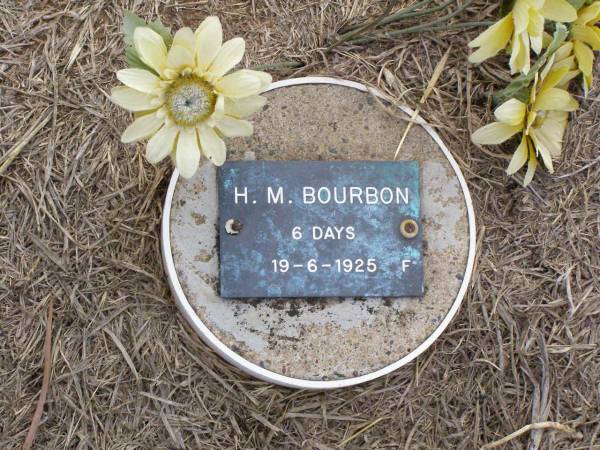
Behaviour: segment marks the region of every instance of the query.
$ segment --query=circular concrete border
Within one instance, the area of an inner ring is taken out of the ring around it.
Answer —
[[[292,388],[320,390],[347,387],[366,382],[385,375],[409,363],[426,350],[441,334],[456,314],[464,298],[473,269],[476,249],[476,234],[474,210],[467,184],[457,163],[437,133],[418,116],[418,121],[438,145],[454,170],[462,189],[468,213],[469,233],[469,250],[466,268],[462,283],[457,295],[449,311],[434,332],[410,353],[394,363],[373,372],[357,377],[327,381],[307,380],[289,377],[267,370],[245,359],[228,347],[213,334],[200,319],[187,299],[179,282],[172,255],[170,237],[170,215],[173,196],[179,175],[177,169],[173,172],[166,195],[163,212],[161,234],[161,245],[163,260],[170,287],[180,311],[203,341],[228,362],[245,372],[261,380]],[[334,84],[372,93],[383,99],[386,97],[378,91],[356,82],[326,77],[305,77],[274,82],[267,91],[289,86],[308,84]],[[406,115],[412,116],[415,112],[406,106],[399,106]]]

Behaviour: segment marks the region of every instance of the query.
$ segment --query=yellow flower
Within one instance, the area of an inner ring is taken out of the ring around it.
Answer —
[[[566,42],[561,45],[551,57],[546,65],[546,72],[550,67],[552,71],[564,68],[567,69],[561,81],[555,86],[564,89],[568,89],[569,82],[580,74],[574,53],[574,44],[571,42]]]
[[[577,109],[579,105],[564,88],[572,76],[569,64],[562,61],[568,61],[568,57],[556,62],[554,54],[540,75],[536,74],[536,78],[530,94],[529,105],[513,98],[500,105],[494,112],[497,122],[485,126],[474,132],[471,138],[474,143],[482,145],[500,144],[521,132],[521,140],[506,170],[509,175],[515,173],[527,163],[528,167],[524,179],[524,186],[528,185],[532,179],[538,164],[538,156],[543,161],[546,168],[550,173],[554,172],[552,159],[560,155],[569,112]],[[562,57],[568,48],[564,48],[558,55]]]
[[[512,11],[469,43],[470,48],[478,48],[475,52],[470,55],[469,61],[473,63],[479,63],[498,54],[502,50],[508,48],[511,55],[510,62],[511,73],[528,73],[530,69],[530,48],[537,54],[541,52],[543,44],[544,24],[545,19],[560,22],[573,22],[577,17],[577,11],[565,0],[516,0]]]
[[[600,27],[594,25],[600,21],[600,1],[596,1],[589,6],[579,10],[577,19],[573,24],[571,28],[571,36],[573,41],[574,51],[577,60],[578,66],[583,75],[584,88],[586,95],[591,87],[593,78],[594,50],[600,50]]]
[[[242,38],[234,38],[222,44],[222,29],[218,17],[207,17],[194,33],[190,28],[182,28],[176,33],[169,49],[160,35],[148,27],[136,27],[133,36],[134,47],[142,62],[153,71],[133,68],[117,71],[117,78],[125,85],[112,89],[111,98],[114,103],[136,114],[134,122],[126,128],[121,137],[122,142],[129,143],[148,138],[146,157],[150,163],[157,163],[170,155],[182,176],[188,178],[195,174],[202,153],[216,165],[222,165],[226,158],[226,147],[222,137],[250,136],[253,131],[252,123],[242,119],[264,107],[266,99],[259,95],[271,82],[271,76],[267,73],[245,69],[230,73],[231,69],[242,60],[246,45]]]

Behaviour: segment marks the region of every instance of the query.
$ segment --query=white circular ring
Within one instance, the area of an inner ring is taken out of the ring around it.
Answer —
[[[261,380],[292,388],[319,390],[342,388],[359,384],[381,377],[409,363],[429,348],[447,327],[458,311],[467,290],[474,264],[476,249],[476,225],[472,202],[468,187],[457,163],[437,133],[418,116],[417,120],[439,146],[451,165],[461,185],[468,213],[469,235],[469,250],[465,272],[460,289],[450,309],[438,327],[422,343],[401,359],[376,371],[356,377],[326,381],[307,380],[285,376],[263,368],[245,359],[228,347],[213,334],[200,319],[187,299],[179,282],[172,255],[170,237],[170,215],[173,196],[179,175],[178,171],[174,170],[167,190],[163,212],[161,234],[161,246],[164,265],[169,284],[177,305],[185,318],[206,344],[232,365]],[[278,81],[271,84],[267,91],[290,86],[309,84],[330,84],[344,86],[366,92],[370,92],[385,100],[385,96],[377,90],[352,81],[327,77],[305,77]],[[415,114],[413,110],[405,106],[398,107],[409,116]]]

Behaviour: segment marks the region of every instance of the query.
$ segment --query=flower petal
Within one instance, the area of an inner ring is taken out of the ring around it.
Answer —
[[[511,12],[503,18],[492,25],[486,30],[479,35],[468,44],[469,47],[474,48],[483,46],[491,42],[495,41],[499,33],[508,34],[508,40],[514,31],[513,16]]]
[[[148,142],[146,150],[146,158],[151,164],[155,164],[159,162],[170,154],[172,153],[179,130],[176,126],[167,127],[165,126],[154,135]]]
[[[530,67],[530,52],[529,39],[526,33],[519,34],[515,34],[513,38],[511,57],[509,63],[511,70],[511,75],[520,72],[526,75],[529,71]]]
[[[156,91],[159,87],[160,79],[148,70],[133,68],[128,69],[124,69],[117,71],[116,75],[118,80],[127,86],[141,92],[152,93]]]
[[[529,4],[525,1],[521,0],[517,0],[514,5],[512,11],[513,15],[514,31],[517,35],[527,30],[529,22]]]
[[[533,51],[537,54],[540,54],[543,47],[543,37],[541,36],[530,36],[530,46]]]
[[[533,110],[536,111],[546,110],[567,111],[575,111],[579,106],[578,102],[565,90],[557,88],[551,88],[540,91],[533,105]]]
[[[119,86],[111,89],[111,101],[125,109],[131,111],[144,111],[158,108],[159,105],[154,102],[153,103],[154,97],[147,94],[125,86]]]
[[[566,23],[574,21],[577,19],[577,10],[566,0],[545,0],[540,12],[547,20]]]
[[[574,51],[577,61],[579,68],[584,75],[591,75],[593,70],[594,55],[592,50],[585,44],[579,41],[574,41]]]
[[[530,41],[530,47],[536,54],[540,54],[543,47],[544,33],[544,17],[536,10],[532,8],[529,12],[529,22],[527,27],[527,31],[529,35]]]
[[[553,38],[548,32],[544,31],[543,36],[543,48],[547,48],[551,43],[553,39]]]
[[[222,44],[222,29],[221,24],[218,18],[214,16],[209,16],[200,25],[195,32],[196,46],[196,57],[198,67],[203,71],[207,70],[210,65],[221,48]]]
[[[241,69],[239,72],[246,74],[252,75],[256,77],[260,80],[261,86],[261,92],[262,92],[267,88],[269,87],[272,82],[272,76],[268,73],[266,72],[247,69]]]
[[[590,75],[583,75],[583,79],[584,91],[586,98],[588,94],[593,82],[593,77],[590,73]]]
[[[561,111],[549,111],[541,124],[535,131],[539,139],[543,141],[550,152],[551,155],[556,157],[560,155],[562,151],[562,145],[568,121],[568,113]]]
[[[533,142],[538,153],[541,157],[543,161],[545,166],[549,173],[553,173],[554,171],[552,158],[550,152],[546,146],[544,141],[539,139],[535,129],[530,130],[530,136]]]
[[[173,39],[172,46],[179,46],[183,47],[187,49],[193,53],[195,49],[195,36],[193,31],[189,27],[185,27],[178,30],[175,35]]]
[[[530,89],[530,94],[528,104],[531,105],[534,103],[537,95],[537,88],[540,76],[540,72],[536,72],[534,75],[534,79],[532,85]]]
[[[547,61],[542,70],[542,71],[535,74],[537,78],[535,81],[537,82],[539,79],[541,81],[545,79],[545,78],[553,67],[555,59],[555,55],[553,53]]]
[[[154,134],[164,123],[164,119],[158,117],[156,113],[152,112],[153,113],[146,114],[136,119],[126,128],[121,137],[121,141],[124,143],[130,143],[144,139]]]
[[[576,41],[580,41],[587,44],[592,47],[593,50],[600,50],[600,32],[597,32],[595,28],[587,26],[573,25],[571,29],[571,34],[572,38]]]
[[[545,90],[553,88],[558,85],[569,71],[568,67],[560,67],[554,68],[544,77],[540,86],[540,93]]]
[[[479,63],[497,54],[506,47],[510,39],[514,29],[512,15],[510,12],[509,14],[483,32],[476,38],[467,45],[472,48],[478,48],[480,49],[470,55],[469,60],[472,63]]]
[[[529,154],[527,142],[527,136],[523,135],[522,139],[519,145],[514,153],[508,166],[505,172],[509,175],[512,175],[522,168],[527,161],[528,155]]]
[[[597,1],[586,7],[582,9],[578,12],[578,17],[576,21],[577,24],[586,24],[590,23],[593,24],[596,22],[600,21],[600,2]]]
[[[134,42],[135,48],[143,62],[155,70],[160,74],[165,67],[167,55],[167,49],[164,40],[158,33],[147,27],[137,27],[134,31]]]
[[[245,40],[239,37],[238,38],[234,38],[224,43],[215,57],[209,69],[210,74],[215,77],[221,77],[224,75],[242,60],[245,50]]]
[[[514,126],[499,122],[494,122],[477,130],[472,134],[471,139],[475,144],[486,145],[493,145],[502,143],[517,133],[522,130],[522,126]]]
[[[177,45],[173,45],[168,53],[167,60],[167,68],[175,70],[180,70],[185,67],[192,67],[194,63],[194,56],[193,52],[186,48],[182,46]]]
[[[253,131],[253,125],[249,122],[245,120],[242,120],[228,116],[224,116],[216,125],[216,127],[222,135],[229,138],[236,137],[243,137],[252,135]]]
[[[523,184],[526,187],[532,180],[534,175],[538,164],[537,160],[532,144],[529,144],[529,151],[528,168],[524,177]]]
[[[569,41],[561,45],[556,51],[553,56],[554,56],[556,61],[560,61],[567,58],[572,54],[573,50],[573,43]]]
[[[201,155],[201,151],[198,142],[195,128],[184,128],[180,133],[176,148],[175,163],[176,167],[180,173],[185,178],[189,178],[194,175],[198,167]]]
[[[575,55],[570,56],[560,60],[557,59],[555,63],[553,65],[553,69],[567,68],[567,70],[576,70],[577,68],[577,64],[575,60]]]
[[[525,117],[526,109],[526,105],[520,101],[514,98],[505,102],[497,108],[494,112],[496,119],[500,122],[515,126],[516,125],[522,125]]]
[[[245,97],[257,94],[261,91],[261,80],[253,74],[245,73],[241,71],[237,71],[220,79],[215,86],[217,91],[228,97],[238,98]]]
[[[203,154],[214,164],[217,166],[221,166],[226,160],[226,147],[224,142],[217,134],[214,129],[206,125],[200,125],[198,131],[201,149]]]
[[[527,31],[530,36],[541,37],[543,36],[544,28],[544,18],[538,11],[534,9],[530,9],[529,14],[529,22],[527,26]]]
[[[225,113],[225,102],[226,98],[222,95],[217,95],[217,99],[215,105],[214,111],[209,120],[210,121],[209,125],[213,126],[220,121],[224,117]]]
[[[257,95],[253,95],[251,96],[237,99],[229,98],[225,98],[225,113],[228,115],[239,118],[244,118],[251,115],[256,112],[260,111],[265,105],[267,100],[265,97]]]
[[[559,88],[564,89],[568,89],[569,82],[578,76],[581,72],[578,70],[570,70],[572,71],[568,71],[557,86]]]
[[[529,130],[537,118],[538,114],[539,113],[534,110],[528,112],[527,117],[526,128],[525,126],[526,135],[529,131]]]

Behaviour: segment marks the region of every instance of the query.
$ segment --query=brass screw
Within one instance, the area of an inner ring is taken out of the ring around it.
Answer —
[[[406,219],[401,222],[400,227],[400,231],[403,237],[410,239],[416,237],[419,231],[419,227],[416,221],[412,219]]]
[[[225,230],[228,234],[232,235],[236,235],[240,233],[243,227],[243,225],[239,220],[235,219],[230,219],[226,221],[225,226]]]

